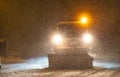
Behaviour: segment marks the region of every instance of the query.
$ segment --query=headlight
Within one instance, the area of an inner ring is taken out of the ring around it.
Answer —
[[[93,40],[93,38],[91,34],[87,33],[86,32],[83,36],[82,41],[83,39],[83,42],[87,43],[91,43]]]
[[[58,44],[62,43],[63,39],[61,35],[59,34],[55,34],[53,37],[53,42],[57,44]]]

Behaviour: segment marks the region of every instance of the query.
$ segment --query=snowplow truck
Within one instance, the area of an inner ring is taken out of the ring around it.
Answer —
[[[93,59],[89,54],[89,53],[91,50],[92,45],[93,41],[93,37],[88,28],[81,27],[83,26],[83,25],[79,23],[68,23],[62,22],[58,24],[55,31],[54,30],[52,38],[51,41],[52,39],[52,44],[53,46],[50,53],[48,55],[49,64],[49,68],[54,69],[77,69],[92,68],[92,65]]]

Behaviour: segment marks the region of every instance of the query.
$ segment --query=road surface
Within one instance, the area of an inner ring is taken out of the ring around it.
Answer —
[[[80,70],[53,70],[47,69],[43,70],[43,68],[47,68],[48,66],[48,61],[47,57],[44,57],[42,58],[31,59],[24,63],[10,64],[4,64],[2,65],[2,69],[0,71],[0,77],[120,77],[120,69],[116,69],[117,68],[120,66],[120,64],[106,63],[102,63],[102,64],[98,62],[97,63],[93,63],[94,66],[103,66],[107,68],[108,69],[99,68],[95,69],[97,68],[82,70],[78,69]],[[113,67],[115,68],[114,70]]]
[[[27,70],[10,72],[4,72],[0,74],[0,77],[120,77],[120,70],[116,69],[118,70],[112,70],[108,69],[110,70],[106,69],[89,69],[85,70]]]

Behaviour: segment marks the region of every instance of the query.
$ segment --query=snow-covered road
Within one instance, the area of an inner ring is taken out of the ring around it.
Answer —
[[[100,69],[89,69],[87,70],[53,70],[55,71],[51,70],[41,70],[43,71],[39,70],[32,70],[22,71],[16,72],[2,73],[1,72],[0,77],[120,77],[120,70],[114,70]]]
[[[46,68],[50,65],[48,63],[48,59],[45,55],[45,57],[41,57],[28,60],[24,63],[10,64],[4,64],[2,65],[2,69],[0,71],[0,77],[120,77],[120,70],[118,69],[111,69],[112,68],[119,68],[120,66],[120,64],[118,63],[114,63],[106,62],[108,63],[102,62],[104,63],[99,62],[95,62],[94,60],[93,65],[94,66],[100,66],[105,68],[109,68],[109,69],[105,69],[99,68],[100,69],[96,68],[98,69],[93,68],[95,69],[79,70],[51,70],[47,69],[43,70],[42,69]]]

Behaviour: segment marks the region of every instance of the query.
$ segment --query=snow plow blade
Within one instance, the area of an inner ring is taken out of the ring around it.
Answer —
[[[48,55],[49,63],[49,68],[54,69],[86,69],[94,67],[92,65],[93,58],[88,55],[87,53],[83,52],[78,52],[80,53],[76,52],[78,53],[75,52],[73,53],[60,53],[50,54]]]

